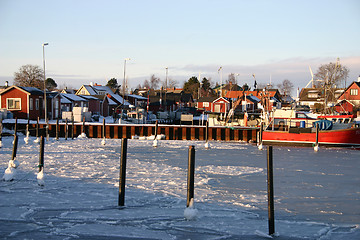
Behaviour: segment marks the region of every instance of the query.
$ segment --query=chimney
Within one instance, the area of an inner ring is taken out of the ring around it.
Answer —
[[[5,87],[8,87],[9,86],[8,81],[5,81]]]
[[[360,82],[360,74],[357,80],[357,82]]]

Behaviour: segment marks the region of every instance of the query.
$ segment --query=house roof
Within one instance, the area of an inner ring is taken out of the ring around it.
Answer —
[[[350,87],[353,87],[351,86],[355,84],[359,89],[360,87],[360,82],[355,82],[355,81],[349,85],[340,95],[339,98],[343,96],[342,95],[346,93]]]
[[[323,95],[322,92],[323,89],[321,88],[303,88],[300,93],[299,96],[300,101],[315,101]],[[313,93],[314,94],[318,93],[318,97],[316,98],[310,97],[309,99],[309,93]]]
[[[107,101],[108,99],[109,105],[113,105],[116,106],[120,104],[111,99],[112,98],[107,95],[106,97]]]
[[[264,93],[262,90],[257,90],[253,91],[228,91],[225,96],[225,97],[234,99],[235,98],[241,98],[245,94],[248,96],[254,96],[260,99],[261,99]],[[278,90],[276,89],[270,89],[265,93],[269,94],[270,98],[274,97],[278,94]]]
[[[113,93],[107,93],[106,97],[111,98],[111,100],[115,102],[117,105],[125,103],[124,104],[126,107],[126,105],[130,105],[130,104],[127,100],[123,99],[123,97],[117,94]],[[110,105],[110,100],[109,103]]]
[[[87,100],[98,100],[100,99],[94,96],[88,95],[76,95],[79,96]]]
[[[80,94],[82,88],[85,88],[89,94],[90,95],[101,95],[100,92],[105,92],[105,94],[109,93],[113,93],[113,92],[110,87],[106,86],[98,85],[82,85],[76,93],[76,94]]]
[[[24,87],[20,86],[18,87],[28,92],[33,95],[44,95],[44,92],[41,90],[37,88],[33,87]]]
[[[37,88],[31,87],[25,87],[13,85],[14,86],[11,86],[7,88],[2,91],[1,91],[0,95],[1,94],[5,93],[13,89],[17,89],[23,92],[24,92],[29,95],[44,95],[44,92],[41,90]]]
[[[60,99],[62,105],[63,104],[70,104],[73,102],[71,101],[67,98],[61,95],[60,94],[61,98],[61,101]]]
[[[229,103],[229,100],[227,98],[223,97],[220,97],[212,101],[215,102],[216,102],[220,100],[221,99]]]
[[[246,98],[254,103],[256,103],[260,102],[260,99],[255,96],[247,96]]]
[[[345,99],[344,99],[340,101],[334,106],[339,106],[345,103],[346,102],[352,105],[353,106],[354,106],[356,105],[351,102]]]
[[[142,100],[147,100],[147,98],[142,96],[133,94],[129,94],[128,97],[137,98],[135,99]]]
[[[67,94],[61,93],[61,96],[64,97],[73,102],[86,102],[89,101],[77,95],[73,94]]]
[[[216,99],[218,98],[216,97],[200,97],[198,100],[198,102],[212,102]]]

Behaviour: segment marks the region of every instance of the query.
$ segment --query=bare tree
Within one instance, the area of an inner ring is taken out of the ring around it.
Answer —
[[[150,88],[150,82],[146,79],[143,84],[143,88],[151,89]]]
[[[349,69],[346,67],[341,65],[338,57],[336,64],[331,62],[328,64],[321,65],[314,76],[319,79],[323,80],[323,81],[319,83],[318,82],[316,87],[323,87],[326,85],[330,88],[337,88],[335,87],[342,85],[344,82],[344,87],[346,85],[346,81],[348,77],[349,73]]]
[[[14,73],[14,85],[16,85],[26,87],[35,87],[40,89],[44,89],[43,71],[40,66],[33,65],[27,64],[29,65],[24,65],[20,67],[19,71]]]
[[[280,93],[284,96],[290,96],[292,91],[294,87],[293,83],[290,80],[286,79],[281,82],[283,83],[277,85],[277,86],[279,89]]]
[[[176,88],[178,85],[179,84],[178,81],[174,80],[170,78],[168,80],[168,85],[167,83],[169,89],[170,88]]]
[[[153,74],[150,79],[150,88],[155,89],[157,89],[159,87],[160,79],[154,76],[156,75]]]
[[[228,76],[228,80],[227,78],[226,82],[228,85],[231,81],[232,84],[237,84],[236,75],[234,73],[230,73]]]

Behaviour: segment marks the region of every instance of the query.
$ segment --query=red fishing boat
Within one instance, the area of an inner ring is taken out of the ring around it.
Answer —
[[[310,118],[273,118],[269,125],[265,129],[261,129],[259,142],[264,144],[281,145],[321,146],[353,147],[360,147],[360,128],[359,123],[355,120],[353,115],[334,115],[330,116],[320,116],[316,119]]]

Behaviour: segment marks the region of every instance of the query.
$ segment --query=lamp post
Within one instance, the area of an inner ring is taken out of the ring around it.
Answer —
[[[46,45],[47,47],[48,43],[44,43],[42,44],[43,50],[43,65],[44,75],[43,73],[44,79],[44,114],[45,112],[44,118],[45,116],[45,123],[47,120],[47,107],[46,90],[46,82],[45,65],[45,47]]]
[[[220,81],[220,97],[222,97],[222,68],[221,66],[218,70],[218,72],[219,74],[221,70]]]
[[[165,113],[167,110],[167,98],[166,97],[167,93],[167,89],[168,75],[168,67],[166,67],[166,72],[165,87],[165,101],[164,99],[165,105]]]
[[[130,58],[125,58],[124,61],[124,70],[123,85],[123,101],[122,105],[121,120],[123,117],[124,107],[125,91],[126,85],[125,87],[126,75],[126,63],[129,59],[130,61]]]

